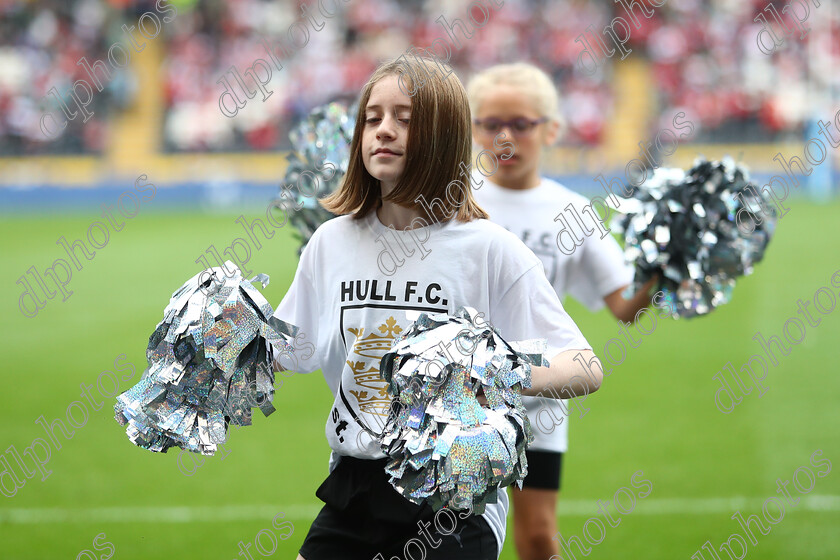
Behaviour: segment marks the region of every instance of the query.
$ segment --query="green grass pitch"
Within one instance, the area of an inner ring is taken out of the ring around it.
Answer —
[[[715,375],[728,360],[738,367],[761,348],[751,338],[758,329],[766,336],[779,335],[786,320],[796,314],[798,298],[810,301],[818,287],[829,287],[831,275],[840,268],[839,204],[820,206],[799,202],[781,222],[764,262],[736,285],[733,302],[703,318],[687,321],[661,320],[586,403],[590,412],[571,421],[571,451],[566,458],[558,528],[565,536],[580,535],[587,518],[597,515],[597,498],[607,501],[641,469],[654,488],[617,527],[607,527],[605,538],[587,557],[597,559],[689,559],[708,539],[716,548],[734,533],[743,534],[732,513],[761,514],[761,502],[776,494],[776,479],[790,479],[818,448],[834,466],[797,507],[788,507],[783,520],[749,546],[746,558],[772,560],[840,558],[840,433],[838,425],[840,310],[827,315],[767,374],[767,391],[760,399],[755,390],[729,415],[714,407]],[[114,419],[111,398],[84,425],[52,452],[47,480],[35,475],[12,497],[0,497],[0,557],[8,560],[100,557],[108,550],[93,551],[94,536],[113,544],[115,559],[186,558],[240,559],[238,542],[252,543],[280,511],[295,528],[289,539],[280,540],[272,557],[293,559],[319,503],[313,493],[326,474],[328,450],[323,431],[331,396],[319,373],[286,377],[275,398],[278,411],[267,419],[257,414],[254,426],[232,432],[226,458],[211,457],[189,477],[178,471],[178,453],[154,454],[132,446]],[[195,261],[211,243],[221,250],[243,233],[234,216],[141,211],[70,280],[71,297],[64,303],[54,298],[32,319],[18,312],[19,278],[30,265],[42,270],[65,253],[56,243],[57,237],[79,238],[99,215],[39,216],[4,215],[0,224],[0,287],[0,349],[3,385],[0,391],[0,449],[19,477],[20,470],[5,451],[12,445],[20,452],[44,432],[35,419],[65,418],[67,406],[80,398],[80,383],[94,386],[101,371],[111,370],[118,354],[134,365],[137,374],[121,388],[136,383],[144,367],[144,347],[172,292],[197,271]],[[289,228],[283,229],[254,254],[249,267],[272,275],[266,297],[276,306],[291,281],[297,260]],[[618,334],[618,327],[605,310],[593,315],[572,301],[566,306],[600,356],[606,340]],[[515,559],[510,532],[501,558]],[[263,547],[272,544],[263,532]]]

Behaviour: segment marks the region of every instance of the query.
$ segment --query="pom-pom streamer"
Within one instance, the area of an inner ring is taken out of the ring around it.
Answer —
[[[618,207],[625,214],[613,220],[611,227],[624,235],[626,261],[635,265],[635,277],[626,297],[639,290],[652,278],[658,278],[658,289],[664,293],[673,317],[692,317],[710,313],[713,309],[730,301],[736,277],[752,273],[754,264],[761,260],[775,228],[776,212],[766,195],[750,181],[746,169],[727,158],[721,162],[710,162],[700,158],[688,172],[678,169],[657,169],[649,179],[635,189],[634,198],[622,199]],[[757,218],[759,208],[764,215],[763,219]]]
[[[339,103],[332,103],[314,109],[289,135],[295,150],[287,156],[289,162],[276,203],[289,217],[289,223],[296,229],[301,245],[299,252],[305,247],[315,230],[322,224],[336,216],[320,206],[317,200],[335,192],[342,182],[349,163],[349,149],[353,134],[354,122],[345,106]],[[319,172],[326,164],[331,164],[331,175]]]
[[[264,288],[270,279],[263,273],[250,280],[244,279],[236,265],[229,261],[224,266],[235,273],[227,277],[221,267],[198,273],[173,294],[164,312],[164,317],[150,337],[146,353],[148,365],[141,379],[135,386],[118,396],[115,408],[116,420],[126,427],[127,436],[135,445],[157,452],[165,452],[172,446],[213,456],[217,445],[226,442],[228,423],[245,426],[251,424],[251,407],[258,406],[266,417],[275,410],[272,404],[274,389],[273,361],[276,351],[281,354],[293,351],[292,343],[298,329],[273,317],[272,307],[252,283],[259,282]]]
[[[529,422],[521,400],[521,388],[530,386],[530,364],[544,365],[545,340],[508,344],[491,325],[476,326],[477,312],[470,308],[459,308],[453,316],[420,314],[412,326],[399,336],[382,359],[380,369],[394,400],[381,439],[382,449],[390,458],[386,470],[395,489],[414,503],[428,502],[436,510],[446,506],[461,510],[471,505],[475,513],[483,512],[486,504],[496,502],[498,489],[522,481],[527,473],[526,447],[533,439]],[[487,404],[478,401],[481,393]]]

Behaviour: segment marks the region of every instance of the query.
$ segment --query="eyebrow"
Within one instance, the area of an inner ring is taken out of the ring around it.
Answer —
[[[397,110],[411,110],[411,106],[409,105],[396,105],[395,108]],[[382,106],[378,105],[368,105],[365,110],[380,110]]]

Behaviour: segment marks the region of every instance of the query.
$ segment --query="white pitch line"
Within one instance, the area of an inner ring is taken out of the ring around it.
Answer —
[[[283,511],[286,519],[313,519],[321,509],[318,503],[311,504],[279,505],[178,506],[140,506],[85,508],[0,508],[0,524],[127,523],[191,523],[266,520]],[[731,514],[738,510],[753,513],[760,510],[766,498],[751,498],[736,496],[727,498],[688,498],[638,499],[631,515],[688,515]],[[772,496],[783,500],[786,511],[840,512],[840,495],[799,495],[801,501],[795,506],[790,506],[782,496]],[[599,514],[596,500],[562,500],[558,501],[558,517],[569,515],[587,516]]]
[[[0,509],[0,524],[93,523],[188,523],[211,522],[245,521],[270,519],[280,512],[284,512],[286,518],[299,519],[314,518],[320,510],[320,506],[316,504],[282,506],[261,505],[195,506],[140,506],[85,508],[36,508]]]
[[[758,498],[748,498],[743,496],[707,498],[685,498],[637,499],[632,515],[699,515],[733,513],[738,510],[751,512],[760,511],[765,501],[771,497],[779,498],[783,503],[786,511],[796,511],[833,512],[840,511],[840,496],[832,495],[798,495],[791,493],[792,499],[801,498],[798,504],[791,507],[781,495]],[[558,516],[569,515],[578,515],[582,516],[596,514],[598,508],[594,500],[565,500],[561,498],[557,503]],[[627,507],[627,502],[623,501],[621,505]]]

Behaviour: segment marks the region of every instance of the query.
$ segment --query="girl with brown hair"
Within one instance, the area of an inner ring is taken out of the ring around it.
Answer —
[[[405,312],[452,313],[461,306],[473,307],[508,340],[547,339],[550,367],[532,367],[531,395],[550,387],[577,396],[599,389],[601,376],[588,374],[580,365],[595,359],[589,345],[565,311],[544,275],[539,259],[512,234],[489,221],[474,200],[462,168],[471,158],[471,123],[467,94],[455,74],[434,70],[430,59],[404,59],[381,64],[362,90],[347,175],[339,191],[322,201],[324,207],[340,216],[323,224],[314,234],[303,252],[292,284],[274,315],[299,327],[317,349],[308,356],[298,356],[294,368],[301,373],[321,369],[335,401],[327,417],[326,436],[331,449],[330,474],[315,494],[326,503],[312,524],[297,557],[306,560],[420,558],[496,559],[504,542],[507,499],[505,492],[482,513],[438,511],[411,503],[392,488],[384,471],[386,460],[376,439],[391,405],[385,382],[379,375],[379,362],[394,338],[411,324]],[[393,257],[387,272],[382,270],[382,255],[387,249]],[[391,244],[400,246],[401,258]]]

